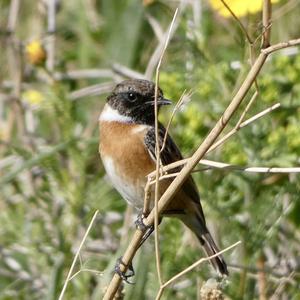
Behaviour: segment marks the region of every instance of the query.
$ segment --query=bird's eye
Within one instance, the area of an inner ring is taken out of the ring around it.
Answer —
[[[128,99],[131,101],[135,101],[137,99],[137,95],[135,93],[131,92],[129,93],[128,94]]]

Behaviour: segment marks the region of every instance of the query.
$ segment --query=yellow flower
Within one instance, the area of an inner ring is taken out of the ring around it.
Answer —
[[[43,95],[38,91],[36,90],[31,89],[26,91],[22,94],[22,99],[24,103],[29,105],[31,107],[36,107],[38,106],[45,100]]]
[[[246,15],[248,14],[252,14],[258,12],[262,9],[262,5],[263,1],[261,0],[225,0],[226,5],[227,4],[237,17],[241,17]],[[218,11],[219,14],[225,17],[231,17],[231,15],[229,11],[220,0],[210,0],[211,5],[214,9]],[[279,0],[273,0],[270,2],[275,3],[281,1]]]
[[[30,63],[36,65],[41,64],[45,61],[46,57],[46,53],[44,48],[40,40],[34,40],[32,41],[26,45],[26,52],[28,59]]]

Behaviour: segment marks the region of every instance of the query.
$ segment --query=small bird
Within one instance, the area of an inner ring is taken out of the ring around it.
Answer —
[[[156,166],[155,141],[155,115],[154,111],[155,99],[155,84],[147,80],[130,79],[119,83],[108,97],[104,108],[99,117],[100,137],[99,151],[106,172],[113,185],[125,200],[131,205],[141,210],[144,204],[144,192],[148,174],[155,170]],[[219,250],[207,228],[205,219],[200,201],[200,197],[195,183],[191,175],[173,198],[167,208],[163,211],[162,216],[170,216],[179,218],[184,224],[194,232],[208,256],[216,254]],[[161,148],[165,138],[165,144],[160,156],[161,164],[167,165],[183,158],[178,148],[162,124],[159,122],[159,139]],[[220,275],[228,275],[227,266],[222,255],[209,260]],[[157,99],[158,109],[162,106],[172,103],[163,97],[163,92],[159,87]],[[160,182],[160,194],[163,194],[173,179],[167,179]],[[150,197],[153,208],[154,198],[153,191]]]

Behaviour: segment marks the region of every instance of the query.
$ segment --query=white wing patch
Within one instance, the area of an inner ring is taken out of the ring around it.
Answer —
[[[138,125],[140,126],[136,126],[132,129],[131,133],[133,134],[136,134],[141,132],[145,130],[150,126],[147,125]]]
[[[109,104],[106,104],[104,108],[99,117],[99,121],[115,122],[128,123],[133,121],[131,117],[121,115],[118,111],[112,108],[111,107]]]

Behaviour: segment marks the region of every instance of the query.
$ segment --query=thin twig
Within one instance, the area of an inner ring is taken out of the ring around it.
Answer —
[[[144,193],[144,200],[143,211],[143,215],[146,216],[149,214],[150,210],[151,197],[150,182],[151,181],[150,177],[147,177],[147,182],[145,186]]]
[[[47,69],[51,74],[54,70],[55,64],[55,40],[56,20],[56,1],[54,0],[48,0],[47,3],[47,8],[48,34],[46,46],[47,50],[47,58],[46,65]]]
[[[185,89],[181,96],[179,100],[176,104],[173,110],[170,118],[169,119],[168,123],[166,127],[166,130],[163,141],[162,146],[160,150],[161,153],[164,150],[168,134],[171,123],[174,117],[176,112],[177,112],[179,108],[182,104],[185,97],[190,97],[191,95],[189,92],[186,96],[186,91]]]
[[[159,42],[163,42],[164,40],[164,33],[162,29],[162,28],[159,23],[152,15],[148,14],[146,14],[146,18],[152,28],[153,31]]]
[[[58,81],[61,80],[68,80],[73,79],[71,80],[80,79],[84,79],[103,78],[113,78],[113,72],[109,69],[83,69],[79,70],[74,70],[68,71],[65,73],[55,72],[53,75],[54,79]]]
[[[237,170],[245,172],[254,173],[287,173],[285,174],[294,173],[300,173],[300,167],[288,167],[284,168],[276,167],[245,167],[237,166],[226,163],[217,162],[209,160],[204,159],[199,162],[199,163],[203,165],[210,166],[211,168],[215,168],[229,170]]]
[[[256,42],[256,40],[253,41],[244,25],[227,4],[224,0],[220,0],[238,24],[245,35],[249,45],[250,57],[250,61],[252,66],[253,65],[255,61],[255,51],[254,46]],[[254,82],[257,92],[259,91],[258,86],[256,79],[255,78],[255,82]]]
[[[236,128],[240,128],[240,126],[242,122],[243,121],[245,116],[249,110],[256,99],[258,94],[258,93],[256,90],[255,92],[251,98],[245,109],[242,113],[239,120],[238,121],[235,127]]]
[[[69,94],[69,99],[72,100],[77,100],[81,98],[93,96],[103,95],[101,94],[109,93],[114,86],[116,84],[113,82],[105,82],[103,83],[93,85],[74,91]]]
[[[262,17],[263,29],[262,48],[266,48],[270,46],[271,27],[271,21],[272,7],[271,0],[264,0],[263,3],[263,10]]]
[[[241,103],[254,82],[265,62],[269,54],[275,51],[291,46],[297,45],[300,43],[300,39],[298,39],[278,44],[277,43],[276,47],[272,46],[262,50],[260,54],[251,68],[240,88],[223,114],[217,123],[202,143],[194,154],[188,161],[177,177],[173,181],[160,199],[158,205],[158,213],[162,212],[169,203],[174,195],[178,190],[194,168],[219,136]],[[140,230],[136,230],[123,256],[123,262],[126,266],[131,262],[135,254],[139,247],[140,243],[144,236],[144,232]],[[122,280],[118,274],[115,273],[108,287],[104,296],[104,300],[112,299],[116,293]],[[144,219],[145,226],[154,224],[155,213],[153,209],[145,221]],[[125,271],[127,267],[121,267],[121,271]]]
[[[262,252],[258,259],[256,264],[258,268],[259,269],[263,270],[258,272],[257,283],[258,281],[258,286],[259,300],[266,300],[266,288],[267,284],[266,277],[266,273],[263,271],[265,267],[265,258]]]
[[[20,0],[11,0],[11,4],[10,4],[8,20],[7,27],[7,31],[8,33],[12,33],[16,31],[15,30],[18,18],[18,14],[20,6]]]
[[[230,170],[231,171],[240,171],[250,173],[263,173],[267,174],[271,173],[276,174],[283,174],[300,173],[300,167],[244,167],[230,164],[221,162],[214,161],[205,159],[200,159],[199,164],[206,166],[208,166],[208,168],[202,169],[195,169],[194,168],[193,173],[206,170],[215,169],[221,169],[226,171]],[[180,172],[174,172],[176,173],[171,173],[165,174],[159,177],[159,181],[161,181],[167,179],[176,177],[179,173]],[[153,176],[154,177],[154,171],[147,176],[152,179],[149,181],[149,185],[153,185],[156,181],[155,177],[152,181]],[[175,168],[174,166],[171,168]],[[186,161],[188,160],[187,158]]]
[[[155,89],[155,103],[154,107],[155,115],[155,144],[156,166],[156,172],[155,195],[155,202],[154,206],[155,214],[154,224],[155,232],[155,247],[156,259],[157,271],[160,284],[162,284],[162,279],[160,262],[159,247],[158,227],[159,223],[158,219],[159,217],[158,211],[159,189],[159,181],[161,161],[160,158],[160,149],[159,140],[160,142],[159,133],[158,108],[158,104],[159,80],[160,69],[165,52],[167,48],[178,12],[178,7],[175,11],[172,21],[170,25],[164,46],[159,60],[157,66],[156,70]]]
[[[66,279],[63,286],[62,290],[58,299],[58,300],[62,300],[68,284],[72,276],[72,274],[81,250],[89,233],[96,218],[99,211],[97,210],[96,210],[86,231],[81,241],[78,249],[75,255],[70,268]]]
[[[172,28],[172,32],[166,31],[163,36],[164,38],[159,42],[150,59],[146,68],[144,76],[147,79],[151,79],[153,75],[155,68],[156,67],[158,63],[165,44],[164,40],[165,41],[168,35],[170,40],[172,36],[176,30],[179,24],[179,15],[177,19],[178,21],[173,24]],[[186,4],[185,1],[181,0],[179,12],[179,14],[183,14],[182,13]]]
[[[156,297],[156,300],[158,300],[160,299],[164,289],[178,279],[192,270],[197,267],[204,262],[209,261],[214,258],[225,252],[226,252],[242,243],[239,241],[234,244],[215,254],[211,256],[203,258],[200,259],[184,270],[174,276],[166,282],[161,286],[158,293]]]
[[[83,272],[94,273],[94,274],[99,276],[104,274],[103,273],[103,272],[97,270],[86,268],[81,268],[81,269],[73,274],[69,279],[69,281],[70,281],[81,273]]]
[[[300,45],[300,38],[296,39],[290,40],[286,42],[281,42],[273,45],[267,48],[261,50],[262,53],[266,55],[268,55],[274,52],[288,47]]]
[[[287,278],[283,277],[281,281],[278,285],[275,291],[270,299],[271,300],[276,300],[280,299],[280,295],[282,292],[287,282],[288,282],[293,278],[296,273],[295,271],[292,271]]]
[[[247,30],[243,24],[235,14],[229,6],[224,0],[220,0],[222,3],[226,8],[238,24],[242,31],[245,35],[250,45],[253,45],[253,43],[252,39],[249,34]]]
[[[112,65],[112,69],[114,73],[119,75],[123,77],[129,78],[146,79],[145,75],[129,68],[120,64],[115,63]]]
[[[240,126],[234,128],[224,136],[216,142],[208,149],[207,153],[209,153],[214,150],[221,145],[228,139],[232,136],[239,130],[244,127],[250,124],[274,110],[280,107],[279,103],[276,104],[268,108],[248,119],[240,124]],[[189,157],[185,159],[181,160],[170,164],[163,167],[163,172],[173,169],[180,166],[184,164],[188,161]],[[154,172],[153,172],[148,175],[149,176],[153,177],[154,176]]]

